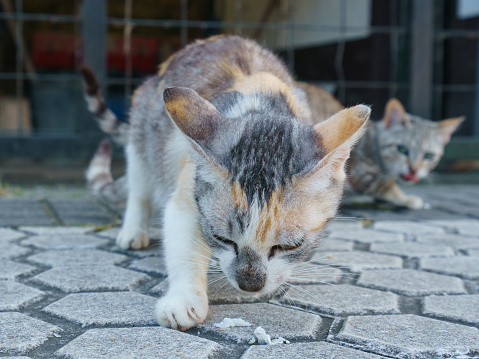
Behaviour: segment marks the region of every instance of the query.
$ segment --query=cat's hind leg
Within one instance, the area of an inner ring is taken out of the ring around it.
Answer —
[[[138,249],[147,247],[149,244],[149,232],[148,234],[152,211],[152,188],[150,176],[147,165],[141,156],[139,156],[134,146],[130,144],[126,147],[127,161],[127,171],[128,195],[125,215],[123,221],[122,229],[118,235],[116,242],[118,246],[124,249]]]

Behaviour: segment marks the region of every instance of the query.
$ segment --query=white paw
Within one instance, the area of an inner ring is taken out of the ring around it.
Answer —
[[[429,209],[431,208],[430,204],[426,202],[421,198],[417,196],[413,195],[408,196],[408,197],[406,206],[411,209],[417,210],[422,209]]]
[[[117,237],[116,243],[120,248],[125,249],[137,249],[146,248],[149,244],[149,236],[145,233],[138,230],[132,231],[122,228]]]
[[[160,298],[156,305],[155,313],[158,323],[163,326],[183,331],[200,324],[205,320],[208,310],[208,302],[207,298],[193,293],[175,294],[167,293],[164,297]]]

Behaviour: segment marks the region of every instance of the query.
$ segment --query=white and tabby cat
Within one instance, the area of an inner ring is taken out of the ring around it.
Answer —
[[[148,80],[135,91],[126,146],[128,199],[123,225],[116,242],[122,248],[144,248],[149,244],[148,230],[153,207],[164,208],[164,246],[169,288],[156,306],[156,316],[161,325],[184,330],[203,322],[208,310],[206,276],[209,259],[212,252],[219,258],[220,266],[234,287],[247,292],[271,293],[286,280],[295,264],[308,258],[316,247],[325,226],[335,215],[341,199],[345,177],[344,165],[349,156],[351,147],[362,135],[371,110],[361,105],[340,112],[330,119],[313,127],[304,94],[297,90],[285,66],[270,52],[253,41],[234,36],[224,36],[195,42],[174,55],[161,66],[158,74]],[[97,86],[87,75],[87,99],[101,126],[122,138],[123,125],[115,124],[105,107]],[[105,167],[108,150],[103,144],[88,174],[91,184],[98,179],[97,192],[112,185],[111,176],[105,175]]]

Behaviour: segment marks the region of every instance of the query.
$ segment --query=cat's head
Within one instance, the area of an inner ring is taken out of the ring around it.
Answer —
[[[427,176],[438,163],[443,154],[445,146],[449,141],[452,134],[464,119],[464,116],[435,122],[406,113],[402,104],[396,99],[392,99],[387,102],[383,119],[377,126],[378,130],[379,150],[388,174],[405,182],[414,183]]]
[[[371,110],[366,106],[357,106],[340,112],[328,120],[313,127],[297,120],[280,96],[259,96],[253,100],[268,111],[250,111],[235,119],[225,117],[212,103],[204,99],[191,89],[179,88],[168,88],[164,94],[165,104],[171,118],[191,142],[196,168],[194,191],[200,226],[205,240],[220,263],[222,269],[234,287],[247,292],[270,293],[287,280],[295,264],[309,258],[316,247],[326,225],[336,213],[342,194],[345,177],[344,165],[349,156],[351,147],[363,133]]]

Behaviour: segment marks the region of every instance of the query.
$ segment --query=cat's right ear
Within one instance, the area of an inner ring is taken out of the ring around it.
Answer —
[[[392,98],[387,102],[383,118],[383,121],[385,128],[390,128],[396,125],[404,125],[408,126],[410,124],[408,116],[402,104],[398,99]]]

